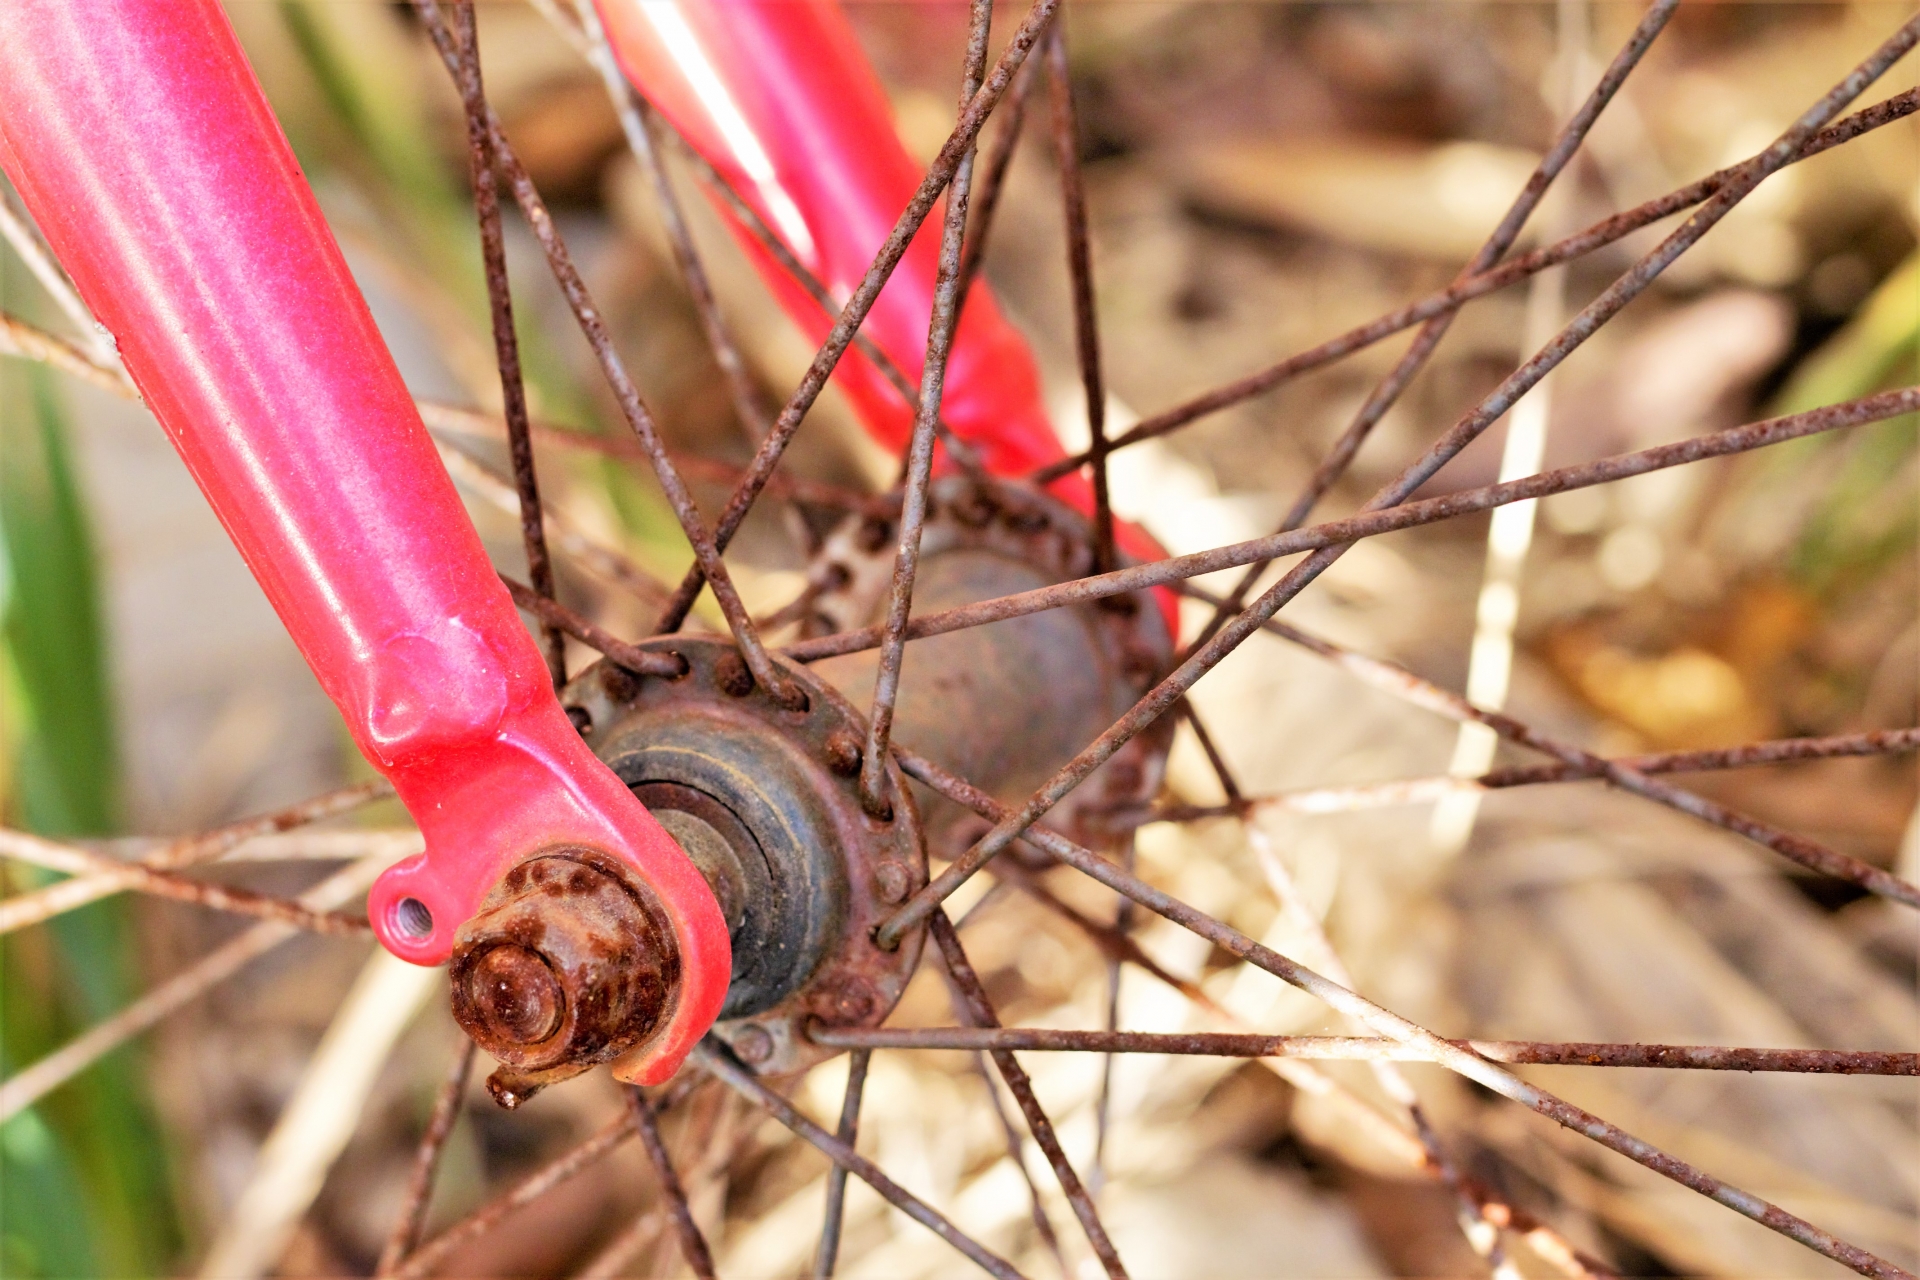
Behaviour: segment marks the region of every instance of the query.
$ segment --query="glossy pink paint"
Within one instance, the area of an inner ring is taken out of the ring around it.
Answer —
[[[622,1073],[649,1083],[669,1076],[718,1012],[731,974],[727,930],[704,880],[624,785],[588,751],[553,697],[540,656],[489,563],[317,205],[216,0],[5,0],[0,5],[0,161],[88,304],[117,341],[123,361],[369,760],[389,778],[426,836],[427,852],[383,874],[368,901],[380,941],[405,960],[437,965],[489,886],[520,857],[559,843],[585,843],[625,858],[655,889],[673,920],[684,976],[671,1016]],[[407,897],[428,907],[431,930],[411,937],[396,907]]]

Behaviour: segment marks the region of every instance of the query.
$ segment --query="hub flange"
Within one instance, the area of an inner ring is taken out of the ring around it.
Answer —
[[[894,729],[895,738],[1007,802],[1018,804],[1126,711],[1168,668],[1173,647],[1164,616],[1149,592],[1143,591],[916,640],[907,646]],[[1086,576],[1095,570],[1089,520],[1071,507],[1027,486],[1005,482],[986,484],[958,475],[939,478],[930,487],[913,603],[915,617]],[[824,584],[805,629],[809,636],[852,630],[882,621],[895,560],[897,526],[874,516],[853,516],[831,531],[814,561],[813,579]],[[1046,820],[1089,844],[1104,843],[1101,815],[1147,803],[1160,787],[1173,722],[1164,718],[1124,746],[1057,806]],[[977,816],[917,789],[927,817],[930,846],[938,856],[952,857],[981,834]],[[810,668],[861,706],[871,697],[879,657],[869,651],[819,660]]]
[[[561,699],[591,748],[641,799],[706,876],[726,917],[733,948],[732,981],[715,1031],[755,1068],[770,1075],[800,1070],[835,1053],[813,1045],[803,1033],[810,1019],[841,1027],[878,1026],[895,1005],[917,962],[923,935],[917,933],[894,952],[874,945],[871,932],[896,904],[927,881],[927,865],[919,813],[896,766],[888,765],[895,811],[889,821],[868,816],[860,804],[857,785],[865,724],[840,693],[801,666],[786,669],[808,696],[805,709],[785,709],[757,686],[737,652],[726,640],[677,635],[646,641],[642,648],[679,655],[687,670],[679,678],[639,677],[606,660],[586,670],[565,688]]]

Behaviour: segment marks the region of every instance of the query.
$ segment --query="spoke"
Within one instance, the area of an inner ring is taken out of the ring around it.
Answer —
[[[1626,43],[1586,99],[1570,117],[1489,238],[1461,272],[1456,284],[1493,267],[1509,250],[1559,174],[1572,159],[1597,120],[1671,18],[1679,0],[1654,0]],[[1447,311],[1426,322],[1394,367],[1371,393],[1317,469],[1277,529],[1284,533],[1304,523],[1319,500],[1345,472],[1367,438],[1426,364],[1452,324],[1458,311]],[[1267,565],[1258,562],[1247,569],[1193,643],[1202,643],[1244,605],[1247,594]]]
[[[382,779],[341,788],[282,809],[191,836],[168,841],[140,859],[139,865],[156,870],[172,870],[221,858],[243,844],[269,834],[282,832],[352,810],[392,795],[391,785]],[[0,901],[0,935],[37,923],[123,890],[128,884],[117,871],[84,874]],[[127,865],[114,861],[115,868]]]
[[[391,1277],[418,1243],[429,1206],[441,1156],[456,1123],[477,1050],[476,1043],[463,1035],[451,1069],[440,1087],[428,1123],[416,1151],[405,1200],[373,1273],[378,1277]]]
[[[974,156],[971,145],[963,151],[948,188],[918,408],[905,462],[905,479],[896,558],[890,584],[880,655],[868,717],[868,736],[859,777],[859,792],[863,808],[873,816],[891,816],[893,802],[886,796],[888,748],[893,722],[931,478],[935,426],[943,395],[945,378],[957,321],[956,300]],[[978,93],[985,68],[992,9],[991,0],[972,0],[969,37],[958,104],[962,112]]]
[[[1376,1107],[1315,1066],[1304,1056],[1268,1056],[1258,1058],[1286,1081],[1341,1113],[1341,1122],[1402,1163],[1414,1175],[1440,1179],[1441,1173],[1420,1140],[1385,1117]],[[1066,906],[1017,862],[996,864],[993,873],[1003,878],[998,888],[1013,883],[1071,923],[1106,954],[1136,965],[1177,991],[1199,1009],[1233,1026],[1241,1021],[1212,1000],[1196,985],[1173,976],[1138,949],[1131,938]],[[1465,1178],[1461,1183],[1474,1198],[1480,1215],[1492,1228],[1525,1230],[1551,1263],[1574,1277],[1614,1274],[1604,1266],[1580,1254],[1553,1230],[1514,1210]],[[975,787],[949,774],[944,776],[945,793],[976,812],[991,813],[994,802]],[[823,1044],[838,1033],[821,1031]],[[1133,905],[1123,894],[1120,901]]]
[[[1612,244],[1641,229],[1718,195],[1756,156],[1717,171],[1692,184],[1600,221],[1583,231],[1527,253],[1262,369],[1141,421],[1109,444],[1115,450],[1166,434],[1216,412],[1262,394],[1298,376],[1333,363],[1408,328],[1553,267],[1574,260]],[[1903,92],[1847,117],[1814,135],[1788,163],[1802,161],[1920,111],[1920,88]],[[1028,479],[1042,485],[1088,462],[1084,452],[1037,469]]]
[[[589,3],[578,9],[587,47],[586,52],[601,78],[618,116],[628,147],[650,178],[668,243],[706,338],[728,388],[738,420],[754,442],[765,437],[771,424],[737,345],[721,313],[704,266],[697,253],[680,202],[658,153],[652,111],[624,76],[607,41],[597,10]]]
[[[1576,316],[1555,339],[1489,393],[1410,466],[1369,500],[1364,509],[1372,512],[1399,504],[1506,412],[1520,397],[1633,299],[1767,176],[1787,162],[1818,129],[1920,40],[1920,17],[1911,19],[1754,160],[1742,166],[1709,201]],[[881,927],[876,937],[890,947],[972,874],[1158,716],[1345,552],[1342,545],[1314,552],[1178,666],[1101,737],[1053,775],[1016,813],[1001,821]]]
[[[813,1274],[817,1280],[830,1280],[836,1270],[843,1226],[847,1170],[836,1162],[828,1171],[823,1226],[817,1250]],[[857,1139],[859,1115],[871,1056],[869,1050],[857,1049],[849,1056],[849,1073],[835,1139],[850,1149],[854,1149]]]
[[[750,671],[771,696],[784,705],[798,705],[805,695],[780,671],[766,653],[690,492],[665,450],[655,422],[614,347],[603,320],[548,211],[526,171],[504,136],[496,114],[487,108],[487,127],[496,162],[506,175],[523,214],[541,244],[554,275],[615,396],[624,417],[644,451],[712,589]],[[457,76],[459,55],[436,0],[414,0],[432,40],[451,73]]]
[[[1029,1077],[1009,1050],[992,1048],[988,1051],[1027,1123],[1029,1130],[1049,1163],[1092,1248],[1109,1277],[1123,1278],[1128,1275],[1107,1233],[1089,1194],[1066,1156],[1050,1120],[1038,1102]],[[967,958],[954,927],[944,912],[936,912],[930,921],[930,934],[938,947],[953,990],[955,1011],[966,1021],[981,1028],[997,1028],[1000,1023],[981,982]]]
[[[411,1279],[425,1276],[456,1247],[485,1233],[514,1211],[526,1205],[600,1161],[636,1133],[630,1118],[624,1113],[600,1126],[590,1137],[536,1171],[472,1215],[414,1251],[394,1274]]]
[[[556,628],[603,654],[618,665],[636,674],[676,678],[686,672],[685,661],[670,653],[645,651],[615,637],[587,619],[526,585],[502,574],[501,579],[517,606],[533,614],[545,624]]]
[[[971,1027],[842,1029],[814,1026],[808,1035],[816,1044],[858,1050],[1034,1051],[1124,1053],[1245,1058],[1273,1057],[1376,1062],[1433,1062],[1432,1057],[1418,1046],[1384,1037],[1094,1031],[1034,1028]],[[1911,1052],[1790,1049],[1595,1042],[1554,1042],[1454,1039],[1447,1043],[1490,1061],[1509,1064],[1881,1076],[1920,1076],[1920,1054]]]
[[[407,1280],[416,1280],[427,1275],[457,1248],[487,1233],[515,1212],[600,1162],[637,1133],[631,1118],[624,1110],[579,1143],[533,1172],[521,1181],[410,1254],[394,1274]],[[684,1076],[669,1088],[659,1107],[666,1111],[692,1092],[699,1079]]]
[[[852,295],[837,312],[833,327],[751,463],[747,475],[733,492],[717,523],[717,537],[722,545],[732,537],[778,463],[779,458],[826,383],[906,249],[972,147],[981,128],[1038,39],[1044,34],[1062,0],[1036,0],[981,86],[961,113],[954,129]],[[683,590],[658,625],[660,630],[674,630],[693,601]]]
[[[1909,1273],[1754,1195],[1715,1178],[1594,1115],[1530,1084],[1261,944],[1137,878],[1115,864],[1047,829],[1033,828],[1028,837],[1052,857],[1247,962],[1312,995],[1380,1035],[1420,1049],[1433,1061],[1761,1224],[1871,1277],[1906,1277]],[[1009,810],[923,758],[895,749],[905,771],[938,792],[972,808],[991,821],[1003,818]]]
[[[1297,813],[1328,814],[1431,802],[1462,791],[1480,792],[1534,785],[1604,779],[1604,771],[1592,771],[1570,763],[1504,767],[1472,778],[1439,775],[1366,784],[1315,788],[1251,797],[1236,797],[1218,806],[1170,806],[1145,812],[1136,822],[1183,821],[1240,814],[1266,806]],[[1824,737],[1769,740],[1733,748],[1620,757],[1609,761],[1644,774],[1719,771],[1799,761],[1881,755],[1920,750],[1920,727]]]
[[[1071,923],[1110,961],[1132,964],[1171,988],[1198,1007],[1216,1016],[1231,1018],[1231,1014],[1212,999],[1198,984],[1175,975],[1146,953],[1131,936],[1114,925],[1094,920],[1058,897],[1038,878],[1017,863],[995,864],[993,873],[1024,892],[1045,908]],[[1047,856],[1036,846],[1031,846],[1042,859]]]
[[[1054,26],[1046,50],[1052,111],[1052,136],[1055,159],[1060,175],[1073,308],[1075,343],[1082,381],[1090,443],[1087,452],[1093,468],[1094,526],[1094,563],[1097,571],[1106,572],[1115,567],[1105,424],[1105,389],[1095,301],[1084,179],[1080,165],[1078,128],[1063,23]]]
[[[130,381],[91,362],[67,344],[13,318],[0,313],[0,352],[42,362],[71,373],[123,398],[140,399]],[[667,595],[663,584],[623,556],[587,538],[551,511],[542,514],[557,547],[595,574],[626,589],[644,602],[656,603]],[[461,451],[435,439],[439,457],[457,483],[517,519],[521,510],[514,485]],[[416,401],[416,406],[429,429],[472,434],[499,421],[472,411],[430,401]],[[546,433],[588,439],[578,433]]]
[[[590,572],[626,590],[643,604],[655,605],[667,595],[665,585],[626,556],[585,536],[555,510],[544,510],[543,518],[557,548]],[[436,438],[437,451],[450,476],[462,489],[475,494],[506,514],[518,517],[520,510],[518,497],[511,483],[458,448]],[[456,414],[464,416],[466,412],[422,404],[423,419],[436,428]]]
[[[1879,868],[1798,835],[1785,832],[1735,810],[1652,777],[1620,761],[1609,760],[1545,734],[1509,716],[1480,709],[1460,695],[1420,678],[1399,665],[1363,655],[1274,619],[1266,625],[1269,630],[1332,661],[1370,685],[1455,721],[1483,724],[1502,737],[1605,780],[1615,786],[1754,841],[1815,872],[1854,884],[1869,892],[1911,906],[1920,907],[1920,888]]]
[[[961,267],[956,312],[963,313],[967,296],[982,267],[992,226],[1024,121],[1026,102],[1036,76],[1033,65],[1028,65],[1016,78],[1002,113],[1004,118],[978,177],[972,203],[969,232]]]
[[[840,316],[840,308],[823,282],[797,258],[781,238],[733,186],[724,174],[675,132],[642,98],[638,100],[653,122],[663,125],[701,182],[795,284],[807,294],[830,324]],[[850,342],[877,370],[917,418],[920,404],[917,387],[895,360],[867,335],[855,329]],[[992,485],[999,482],[986,471],[974,448],[957,436],[942,418],[935,417],[935,430],[956,463],[976,480]],[[674,595],[677,612],[665,616],[657,629],[670,630],[678,626],[701,586],[696,567]],[[778,492],[781,478],[775,472],[762,481],[764,490]],[[723,518],[720,531],[723,545],[735,529]],[[1015,82],[1017,96],[1030,77],[1021,74]],[[736,470],[733,479],[738,482],[746,472]]]
[[[732,1060],[724,1048],[714,1048],[709,1038],[695,1047],[690,1059],[746,1099],[757,1105],[835,1162],[863,1180],[891,1204],[940,1237],[988,1273],[1005,1280],[1022,1280],[1019,1271],[964,1233],[936,1211],[887,1177],[878,1167],[799,1112],[787,1100],[766,1087],[753,1073]]]
[[[684,1189],[661,1137],[653,1105],[640,1089],[631,1086],[626,1092],[627,1105],[635,1128],[658,1179],[679,1239],[682,1255],[688,1266],[702,1280],[715,1280],[715,1270],[711,1253],[703,1234],[695,1221]]]
[[[556,598],[554,575],[542,522],[541,499],[531,442],[528,406],[514,318],[496,181],[473,0],[452,0],[453,27],[458,53],[453,72],[466,117],[470,178],[473,190],[515,490],[518,498],[522,540],[533,590],[549,600]],[[542,629],[549,675],[556,690],[566,682],[564,636],[559,627],[543,619]]]
[[[294,927],[276,922],[254,926],[58,1049],[0,1083],[0,1124],[237,972],[258,957],[300,934]],[[405,855],[398,849],[387,855],[370,857],[334,874],[302,895],[301,903],[312,910],[341,904],[364,892],[381,871]]]
[[[72,876],[112,877],[119,887],[205,907],[282,923],[310,932],[338,935],[370,934],[371,928],[366,919],[332,911],[318,911],[296,901],[233,886],[199,881],[137,863],[127,863],[82,847],[54,842],[25,832],[0,828],[0,855]]]
[[[656,1206],[641,1215],[614,1237],[579,1270],[576,1280],[609,1280],[629,1274],[629,1265],[657,1239],[666,1226],[667,1214],[664,1207]],[[724,1170],[736,1164],[754,1142],[756,1126],[742,1126],[723,1147],[710,1131],[694,1144],[704,1153],[694,1175],[696,1182],[703,1171]]]
[[[1529,477],[1390,506],[1288,532],[1134,566],[959,607],[915,619],[907,630],[909,640],[1163,585],[1262,560],[1341,546],[1358,540],[1717,457],[1729,456],[1808,436],[1885,420],[1920,409],[1920,387],[1912,387],[1745,425],[1670,444],[1544,472]],[[807,662],[876,647],[880,628],[867,627],[794,643],[782,651],[792,661]]]

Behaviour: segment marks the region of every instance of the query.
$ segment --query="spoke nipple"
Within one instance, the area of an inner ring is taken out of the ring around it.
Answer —
[[[629,702],[638,695],[640,678],[634,673],[609,659],[600,665],[600,682],[602,690],[608,698],[617,703]]]
[[[717,686],[728,695],[735,697],[745,697],[755,689],[755,680],[743,657],[736,650],[721,656],[714,665],[714,678]]]
[[[829,735],[824,745],[827,765],[832,772],[843,777],[853,777],[859,773],[863,755],[863,745],[852,731],[841,729]]]
[[[871,818],[877,821],[890,823],[894,817],[894,809],[892,803],[883,795],[869,795],[863,787],[860,796],[860,801],[863,811]]]
[[[761,1065],[772,1058],[775,1047],[772,1035],[758,1024],[749,1024],[736,1031],[732,1038],[732,1048],[739,1058],[750,1065]]]
[[[905,901],[912,888],[912,876],[908,867],[898,860],[888,860],[880,863],[875,870],[875,890],[882,901],[890,905],[897,905]]]
[[[879,1000],[872,984],[858,974],[845,974],[821,986],[813,1002],[820,1019],[830,1025],[843,1025],[857,1024],[871,1018],[878,1006]]]

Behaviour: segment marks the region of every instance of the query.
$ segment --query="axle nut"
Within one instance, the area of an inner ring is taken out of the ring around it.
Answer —
[[[679,979],[679,960],[670,925],[647,889],[614,858],[591,849],[567,848],[537,854],[515,866],[493,887],[478,913],[458,932],[450,972],[453,1014],[470,1036],[504,1065],[517,1101],[543,1086],[612,1059],[643,1042],[672,1006]]]
[[[505,945],[486,951],[476,963],[468,980],[469,995],[493,1039],[516,1045],[532,1045],[546,1039],[557,1029],[565,1007],[565,996],[555,975],[538,953],[519,946]]]

